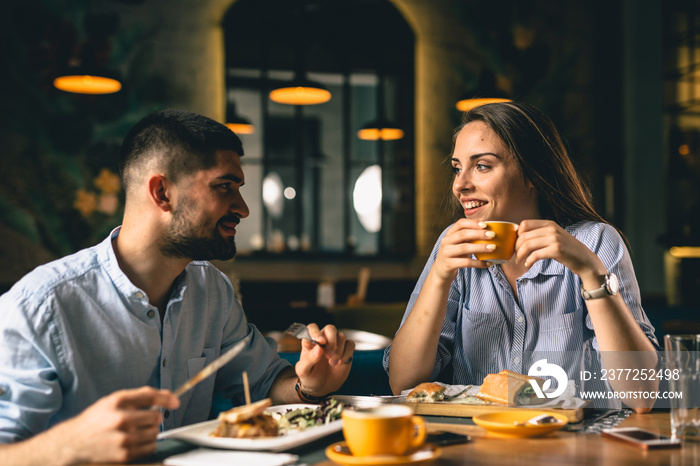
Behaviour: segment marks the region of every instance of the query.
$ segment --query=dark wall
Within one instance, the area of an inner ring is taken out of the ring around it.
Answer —
[[[324,308],[316,305],[318,283],[314,281],[286,282],[251,282],[241,281],[240,286],[241,300],[248,320],[256,325],[262,331],[284,330],[293,322],[328,324],[335,324],[333,315]],[[368,285],[366,299],[370,303],[396,303],[407,302],[416,283],[412,280],[371,280]],[[335,284],[335,299],[338,304],[346,303],[349,296],[357,291],[357,281],[340,281]]]

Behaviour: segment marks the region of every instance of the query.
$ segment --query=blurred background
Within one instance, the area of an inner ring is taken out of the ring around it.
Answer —
[[[264,331],[280,331],[293,321],[326,323],[392,337],[414,284],[439,233],[457,217],[449,204],[451,135],[462,113],[457,104],[467,98],[509,98],[534,104],[549,114],[564,136],[576,164],[591,187],[598,210],[627,235],[646,310],[660,334],[679,331],[700,332],[700,116],[700,14],[698,0],[594,0],[586,2],[554,0],[39,0],[3,5],[1,18],[0,105],[0,291],[37,265],[101,241],[120,221],[124,197],[116,173],[120,140],[137,120],[154,110],[167,107],[188,109],[231,125],[244,142],[245,197],[252,211],[237,233],[238,257],[217,265],[233,280],[250,320]],[[55,79],[67,75],[108,76],[120,85],[102,94],[57,89]]]

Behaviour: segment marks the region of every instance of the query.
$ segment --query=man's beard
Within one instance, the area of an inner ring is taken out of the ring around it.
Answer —
[[[228,260],[234,257],[236,253],[236,247],[233,235],[227,238],[220,234],[217,227],[218,223],[211,225],[206,218],[194,223],[191,219],[195,216],[195,209],[189,199],[184,199],[181,207],[173,211],[173,220],[167,233],[161,240],[160,245],[161,253],[167,257],[180,258],[186,258],[194,260]],[[225,222],[239,221],[238,217],[231,215],[218,220]],[[206,234],[207,229],[210,233]]]

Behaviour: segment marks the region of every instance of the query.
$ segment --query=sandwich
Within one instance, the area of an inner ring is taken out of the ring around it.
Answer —
[[[530,382],[532,379],[541,389],[545,381],[540,378],[521,374],[507,370],[503,370],[497,374],[490,374],[485,377],[479,392],[476,396],[485,401],[506,405],[516,405],[518,406],[540,404],[543,400],[539,399]]]
[[[272,416],[263,412],[273,403],[269,397],[260,401],[246,405],[240,406],[220,413],[218,417],[219,423],[218,428],[209,435],[217,437],[238,438],[248,438],[277,437],[279,430],[278,423]]]
[[[422,383],[417,386],[407,395],[406,400],[408,402],[432,402],[443,401],[445,398],[445,393],[446,387],[436,383]]]

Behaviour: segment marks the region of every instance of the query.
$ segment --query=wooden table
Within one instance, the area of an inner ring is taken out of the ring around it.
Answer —
[[[618,441],[603,438],[597,434],[581,434],[559,431],[542,438],[522,439],[507,439],[490,437],[486,431],[480,427],[456,422],[454,418],[426,416],[429,431],[444,430],[467,434],[472,437],[472,441],[466,444],[441,447],[443,454],[431,464],[435,466],[474,465],[522,465],[526,466],[569,465],[603,465],[607,466],[630,465],[664,465],[683,466],[700,465],[700,443],[684,443],[682,448],[649,450],[645,451]],[[633,414],[620,424],[619,427],[639,427],[665,435],[670,435],[669,412],[654,412],[646,415]],[[300,456],[300,462],[316,466],[338,466],[325,457],[324,450],[329,444],[342,440],[342,432],[318,441],[305,450],[294,452]],[[163,464],[158,462],[141,463],[156,466]]]
[[[543,438],[521,439],[507,439],[490,437],[484,429],[477,426],[437,423],[430,422],[429,430],[447,430],[467,434],[472,437],[472,441],[466,444],[442,447],[442,455],[431,464],[436,466],[464,464],[475,465],[530,465],[534,466],[551,465],[655,465],[700,465],[700,443],[683,445],[680,449],[662,449],[645,451],[618,441],[607,439],[595,434],[579,434],[560,431]],[[617,427],[639,427],[666,435],[670,435],[668,411],[643,415],[633,414]],[[335,466],[333,462],[327,460],[316,465],[320,466]]]

